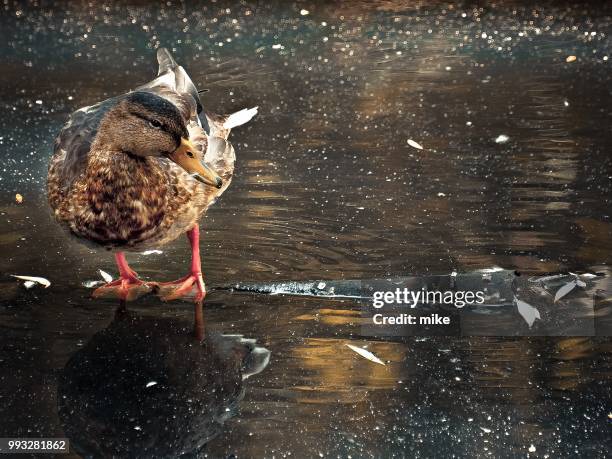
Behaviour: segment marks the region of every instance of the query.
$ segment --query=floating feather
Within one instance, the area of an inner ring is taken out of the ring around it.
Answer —
[[[352,350],[366,359],[379,364],[384,365],[386,364],[371,352],[359,347],[348,344],[345,345],[350,348]]]
[[[423,150],[423,146],[418,143],[415,141],[411,139],[408,139],[407,143],[414,148],[421,150]]]
[[[555,303],[572,291],[577,285],[577,281],[576,280],[572,280],[557,290],[556,295],[555,293],[554,301]]]
[[[104,280],[104,281],[108,283],[112,282],[113,279],[111,275],[108,273],[100,269],[98,270],[101,276]]]
[[[92,288],[105,283],[103,281],[95,280],[88,280],[90,281],[85,281],[81,284],[86,288]]]
[[[44,288],[48,288],[51,284],[50,281],[45,278],[41,277],[27,276],[15,275],[11,276],[24,281],[27,281],[23,284],[26,288],[30,288],[35,284],[39,284],[43,286]]]
[[[541,319],[539,311],[536,308],[525,302],[517,299],[515,299],[515,303],[517,307],[519,313],[524,319],[527,323],[530,328],[531,328],[536,319]]]

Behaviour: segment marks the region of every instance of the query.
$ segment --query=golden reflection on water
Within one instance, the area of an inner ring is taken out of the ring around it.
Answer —
[[[327,400],[331,391],[340,403],[352,403],[366,398],[368,390],[395,388],[405,371],[402,364],[406,358],[407,352],[406,347],[399,343],[381,342],[362,342],[351,340],[327,338],[309,338],[292,349],[292,356],[298,360],[306,376],[304,378],[308,385],[294,387],[298,391],[305,391],[309,395],[296,395],[299,401],[305,403],[322,403],[322,399]],[[356,346],[367,345],[367,349],[388,364],[384,365],[376,364],[363,358],[346,346],[347,343]]]
[[[342,326],[346,325],[357,326],[366,324],[368,322],[368,318],[362,318],[359,310],[346,310],[321,308],[310,314],[303,314],[295,317],[295,320],[308,321],[316,321],[329,326]]]
[[[612,253],[612,222],[603,221],[592,218],[578,218],[575,221],[581,231],[581,239],[585,242],[575,247],[575,256],[588,262],[593,263],[599,263],[603,253]]]
[[[597,346],[590,337],[571,337],[556,340],[554,346],[553,357],[554,361],[550,368],[550,385],[553,389],[567,391],[577,391],[586,386],[591,382],[593,378],[590,365],[585,365],[585,362],[589,362],[599,352]]]

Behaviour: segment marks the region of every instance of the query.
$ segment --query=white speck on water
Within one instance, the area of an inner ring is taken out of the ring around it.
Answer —
[[[480,426],[480,429],[485,433],[491,433],[491,429],[490,429]]]
[[[566,99],[564,102],[564,106],[567,107],[569,106],[569,103]]]
[[[509,139],[509,137],[507,135],[501,134],[496,138],[495,137],[495,142],[498,144],[502,144],[507,142]]]
[[[281,44],[274,44],[273,46],[272,44],[272,49],[284,49],[284,46]]]
[[[446,194],[442,192],[438,192],[437,195],[439,197],[445,197],[446,195]]]
[[[532,444],[531,444],[528,450],[528,451],[532,453],[536,451],[536,447]]]
[[[146,384],[146,388],[148,388],[154,386],[158,384],[156,381],[151,381]]]
[[[42,105],[43,101],[39,99],[34,102],[38,105]]]
[[[163,251],[155,249],[151,250],[148,250],[141,252],[141,254],[147,256],[147,255],[158,254],[163,254]]]
[[[301,9],[300,11],[300,15],[305,16],[309,15],[309,10],[305,9]]]
[[[135,426],[134,429],[135,430],[139,431],[143,429],[139,426]]]
[[[321,290],[325,288],[326,287],[326,283],[324,282],[319,282],[317,286],[318,289]]]
[[[474,124],[470,121],[467,121],[466,124],[466,126],[470,127],[471,126]]]

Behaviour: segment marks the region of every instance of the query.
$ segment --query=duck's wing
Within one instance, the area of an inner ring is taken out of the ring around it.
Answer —
[[[55,140],[53,157],[50,165],[54,168],[62,187],[69,187],[72,183],[82,172],[86,167],[92,143],[96,136],[101,121],[104,116],[117,102],[117,98],[111,98],[94,105],[81,108],[72,113]]]

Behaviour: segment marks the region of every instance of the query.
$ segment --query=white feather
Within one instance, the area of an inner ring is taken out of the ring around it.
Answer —
[[[421,150],[423,150],[423,146],[418,143],[415,141],[411,139],[408,139],[407,143],[414,148]]]
[[[536,308],[525,302],[516,298],[515,298],[514,302],[516,303],[517,309],[519,313],[524,319],[527,323],[530,328],[531,328],[536,319],[541,319],[540,313]]]
[[[558,289],[555,295],[554,299],[554,303],[558,302],[558,301],[569,293],[578,285],[576,280],[572,280]]]
[[[41,277],[27,276],[16,275],[12,275],[12,277],[28,282],[28,281],[42,285],[44,288],[48,288],[51,284],[50,281],[46,279]],[[27,284],[26,288],[30,288],[34,285],[32,284]]]
[[[366,359],[379,364],[381,365],[385,365],[385,363],[379,358],[368,350],[355,346],[348,344],[346,344],[346,346]]]
[[[235,127],[240,126],[246,123],[252,119],[258,112],[258,107],[254,107],[250,109],[243,109],[230,115],[223,124],[223,128],[227,129],[231,129]]]
[[[82,284],[83,287],[87,288],[91,288],[95,287],[99,285],[103,285],[104,283],[103,281],[95,280],[87,280],[89,281],[84,281]]]
[[[112,282],[113,279],[111,275],[108,273],[100,269],[98,270],[101,276],[104,280],[104,281],[108,283]]]

